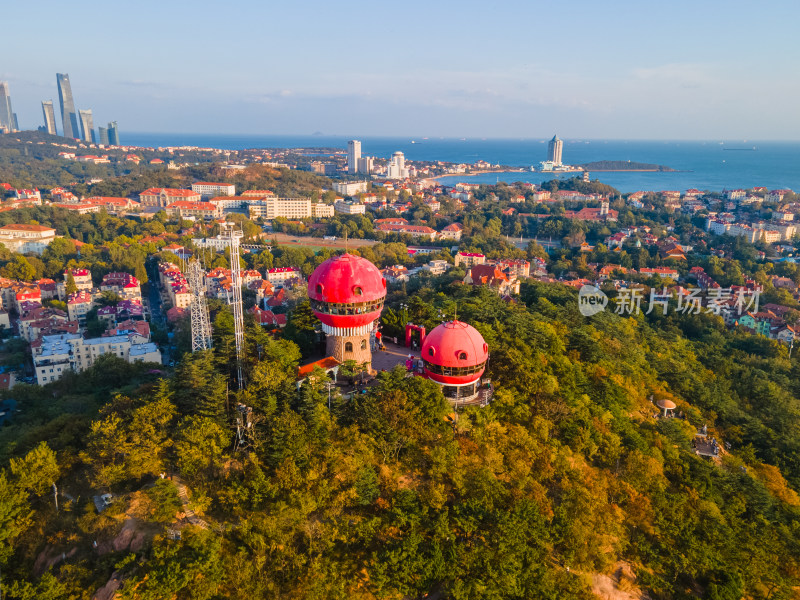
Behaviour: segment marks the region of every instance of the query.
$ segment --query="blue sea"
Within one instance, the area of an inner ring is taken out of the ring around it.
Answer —
[[[762,186],[772,189],[786,187],[800,192],[800,142],[784,142],[743,140],[665,141],[588,140],[565,139],[562,161],[570,165],[602,160],[627,161],[658,164],[673,168],[678,172],[608,172],[592,173],[591,177],[625,192],[656,190],[685,190],[691,188],[714,191]],[[361,137],[363,155],[389,158],[394,151],[402,151],[408,160],[441,161],[460,163],[473,163],[479,160],[528,169],[546,158],[547,139],[531,139],[431,138]],[[348,138],[340,136],[281,136],[142,133],[123,134],[123,143],[147,147],[187,145],[237,150],[248,148],[338,148],[345,151]],[[556,174],[525,171],[491,174],[467,177],[463,175],[443,178],[443,182],[452,184],[461,181],[486,183],[522,181],[536,183],[555,178]],[[560,178],[569,178],[574,174],[561,174]]]

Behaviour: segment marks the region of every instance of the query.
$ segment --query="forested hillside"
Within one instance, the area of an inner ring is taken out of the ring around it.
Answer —
[[[800,372],[783,347],[756,337],[730,333],[712,315],[623,318],[607,312],[589,319],[579,315],[575,290],[558,284],[525,283],[518,302],[507,302],[485,289],[462,286],[452,273],[389,297],[394,309],[405,299],[410,320],[430,327],[452,312],[481,331],[491,350],[488,372],[497,390],[491,405],[452,413],[437,385],[399,370],[380,374],[380,384],[349,400],[329,396],[321,383],[305,383],[297,390],[294,373],[302,354],[295,342],[272,338],[251,323],[247,331],[246,390],[231,393],[232,317],[223,309],[215,315],[215,350],[183,357],[174,374],[104,358],[89,371],[42,388],[21,386],[13,390],[22,412],[0,431],[0,560],[4,599],[88,598],[103,585],[129,599],[300,598],[591,598],[601,576],[610,576],[633,598],[792,598],[800,581]],[[237,401],[253,407],[253,433],[235,450],[233,422]],[[696,456],[691,443],[703,424],[724,446],[716,460]],[[286,328],[297,340],[313,326],[302,303]],[[174,518],[186,509],[178,495],[184,484],[197,519],[180,529]],[[651,398],[673,400],[683,418],[660,418]],[[108,492],[116,497],[100,515],[90,497]],[[55,481],[60,493],[57,513],[51,487]]]

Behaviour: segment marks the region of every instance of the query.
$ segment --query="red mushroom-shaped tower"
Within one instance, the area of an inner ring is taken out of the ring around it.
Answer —
[[[386,294],[386,283],[380,271],[368,259],[348,254],[343,254],[324,261],[309,278],[308,293],[313,311],[322,324],[322,328],[327,337],[327,353],[340,361],[353,360],[371,370],[371,338],[375,321],[379,318]]]
[[[484,372],[488,358],[488,346],[479,332],[474,328],[466,323],[455,320],[438,325],[426,336],[421,349],[421,357],[424,363],[424,372],[427,377],[442,386],[444,394],[449,400],[459,402],[470,402],[478,397],[481,376]]]

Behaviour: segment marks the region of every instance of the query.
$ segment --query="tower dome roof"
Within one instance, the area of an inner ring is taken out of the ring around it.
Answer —
[[[456,320],[444,323],[433,329],[425,338],[421,351],[422,358],[429,363],[445,367],[473,367],[485,363],[488,358],[488,346],[480,333],[469,324]]]
[[[348,254],[343,254],[324,261],[314,272],[309,279],[308,294],[313,312],[323,325],[323,331],[329,335],[349,335],[362,334],[372,330],[373,324],[380,315],[386,293],[386,282],[379,270],[368,259]]]
[[[385,297],[386,293],[386,282],[378,268],[365,258],[352,255],[346,253],[326,260],[315,270],[309,279],[308,286],[308,294],[310,299],[320,302],[333,303],[357,303],[373,301]]]

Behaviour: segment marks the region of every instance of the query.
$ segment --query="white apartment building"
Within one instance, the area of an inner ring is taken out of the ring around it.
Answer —
[[[358,161],[358,173],[368,175],[372,174],[374,171],[374,157],[361,157]]]
[[[201,195],[202,200],[218,196],[231,196],[235,195],[235,185],[233,184],[213,182],[198,182],[192,184],[192,191]]]
[[[779,241],[791,241],[796,233],[797,229],[796,225],[792,222],[784,221],[772,222],[754,223],[753,226],[754,229],[773,231],[778,233],[780,237]]]
[[[283,267],[281,268],[274,268],[267,270],[266,277],[267,281],[274,285],[281,285],[290,279],[297,278],[302,279],[302,273],[298,267]]]
[[[335,210],[333,205],[326,204],[321,202],[312,205],[312,213],[314,218],[322,218],[333,217]]]
[[[0,227],[0,241],[10,252],[27,253],[31,253],[41,255],[46,247],[55,239],[56,230],[51,228],[40,225],[20,224],[11,224]]]
[[[339,200],[339,201],[335,202],[334,207],[335,212],[342,214],[350,215],[365,214],[366,212],[366,207],[364,204],[356,203],[351,203]]]
[[[717,220],[710,220],[708,227],[708,231],[713,234],[718,235],[722,235],[728,232],[731,228],[731,224],[723,221]]]
[[[251,219],[256,218],[262,218],[266,220],[271,220],[278,217],[290,219],[303,219],[312,217],[312,203],[310,198],[290,198],[268,197],[250,203],[248,207],[249,216]]]
[[[228,237],[224,237],[221,235],[209,238],[193,239],[192,242],[197,248],[212,248],[218,252],[222,252],[229,247],[230,242]]]
[[[351,196],[360,193],[366,193],[368,186],[368,181],[360,181],[358,182],[337,182],[333,184],[334,191],[335,191],[339,194],[346,196]]]
[[[387,167],[387,172],[386,177],[389,179],[405,179],[409,177],[409,171],[405,166],[405,161],[404,154],[398,151],[394,153]]]
[[[79,334],[62,334],[42,337],[42,344],[33,350],[33,359],[36,372],[37,384],[42,385],[58,380],[67,371],[80,372],[92,366],[99,357],[105,354],[113,354],[129,362],[149,362],[162,363],[161,353],[156,344],[151,342],[133,343],[131,339],[142,340],[140,335],[122,335],[85,339]]]

